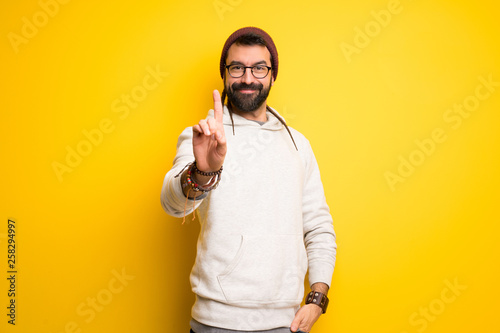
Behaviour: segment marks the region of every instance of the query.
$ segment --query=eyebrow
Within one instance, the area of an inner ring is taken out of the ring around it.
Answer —
[[[253,64],[252,66],[259,65],[259,64],[263,64],[267,65],[267,62],[264,60],[260,60],[262,61],[259,61]],[[233,61],[228,65],[245,65],[241,62],[237,61]]]

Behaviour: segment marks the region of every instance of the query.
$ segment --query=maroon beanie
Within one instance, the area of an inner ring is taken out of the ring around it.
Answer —
[[[276,47],[272,39],[269,34],[262,30],[256,27],[246,27],[238,30],[231,34],[225,43],[222,51],[220,63],[220,73],[222,78],[224,77],[225,67],[225,63],[228,51],[231,45],[240,37],[244,35],[249,33],[257,35],[263,38],[265,42],[266,46],[269,51],[271,55],[272,63],[272,75],[275,81],[276,80],[278,69],[278,55]]]

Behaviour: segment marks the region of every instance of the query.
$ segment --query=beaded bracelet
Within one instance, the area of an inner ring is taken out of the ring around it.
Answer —
[[[189,195],[190,191],[192,190],[196,192],[202,192],[204,193],[198,196],[201,199],[205,197],[208,192],[216,188],[221,180],[222,166],[218,171],[214,172],[205,172],[201,171],[196,168],[196,161],[188,164],[174,177],[180,176],[188,167],[186,175],[186,180],[181,184],[183,188],[190,186],[186,196],[186,200],[184,208],[184,215],[182,224],[184,224],[186,215],[187,204],[188,198],[193,200],[193,221],[195,218],[195,206],[197,195],[192,198]],[[203,175],[212,177],[208,184],[202,185],[197,184],[193,179],[192,176],[193,171]]]
[[[191,164],[191,165],[187,172],[186,177],[186,181],[188,185],[190,185],[193,190],[197,192],[200,191],[205,193],[217,188],[218,185],[221,179],[222,168],[215,172],[202,172],[196,168],[196,161]],[[212,176],[210,182],[205,185],[198,184],[193,180],[192,175],[193,171],[205,176]]]
[[[220,175],[223,169],[223,166],[221,166],[221,167],[218,171],[206,172],[199,170],[197,167],[196,161],[193,162],[192,170],[196,172],[198,174],[205,176],[211,176]]]

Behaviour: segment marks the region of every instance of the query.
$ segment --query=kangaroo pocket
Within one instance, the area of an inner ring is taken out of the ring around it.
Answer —
[[[256,235],[242,236],[241,245],[233,260],[227,267],[222,274],[217,277],[224,296],[229,303],[268,304],[282,304],[282,306],[294,306],[300,303],[304,294],[304,279],[307,268],[307,259],[302,234],[297,235]]]

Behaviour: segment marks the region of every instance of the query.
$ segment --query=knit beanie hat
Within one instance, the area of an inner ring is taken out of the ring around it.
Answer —
[[[272,75],[275,81],[276,80],[278,69],[278,55],[276,47],[270,35],[261,29],[256,27],[246,27],[238,30],[231,34],[225,43],[222,52],[220,62],[220,70],[221,78],[225,77],[224,76],[225,68],[225,63],[228,51],[231,45],[240,37],[246,34],[255,34],[261,37],[265,42],[266,46],[269,51],[271,55],[272,67]]]

